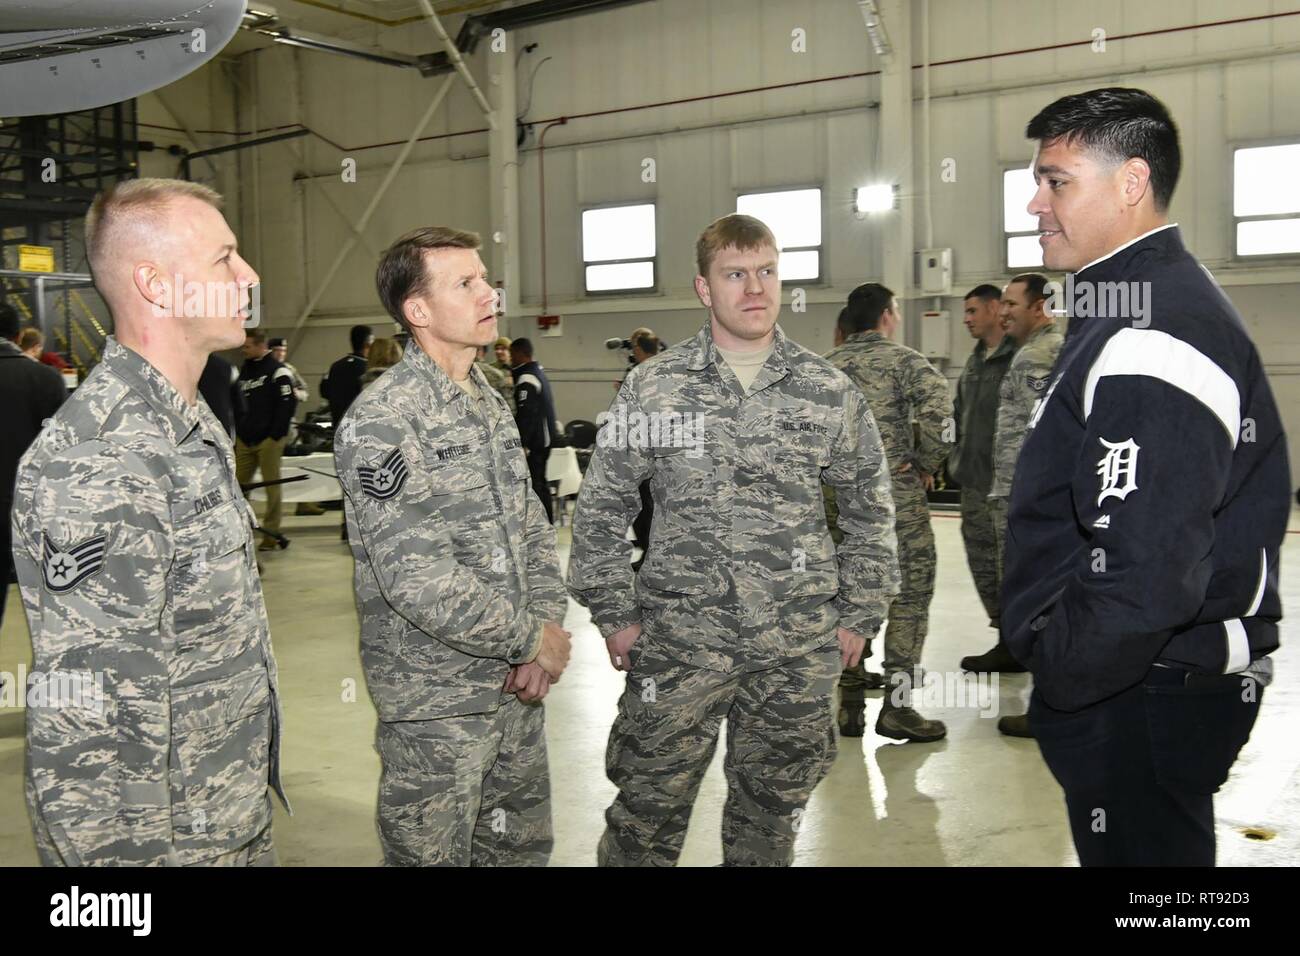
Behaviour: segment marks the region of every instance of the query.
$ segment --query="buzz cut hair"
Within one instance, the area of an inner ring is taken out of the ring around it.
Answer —
[[[1025,284],[1028,296],[1029,305],[1046,298],[1046,288],[1048,280],[1044,275],[1037,273],[1023,273],[1013,277],[1008,284]]]
[[[83,234],[87,259],[92,276],[98,273],[108,252],[115,244],[115,232],[125,224],[143,221],[148,225],[161,224],[163,210],[177,199],[189,198],[203,202],[220,211],[223,204],[222,195],[205,185],[183,180],[161,178],[139,178],[116,183],[96,195],[85,217]]]
[[[699,276],[706,277],[714,259],[723,250],[731,246],[743,252],[769,246],[778,249],[774,234],[766,224],[754,217],[741,214],[730,214],[714,221],[701,233],[696,244],[696,262]]]
[[[411,231],[398,238],[382,255],[376,271],[376,285],[379,297],[389,315],[406,331],[411,331],[403,311],[403,304],[410,298],[427,294],[432,276],[427,267],[425,253],[446,248],[477,250],[481,248],[481,240],[478,234],[446,226],[426,226]]]
[[[963,297],[963,301],[972,298],[978,298],[986,303],[1000,301],[1002,296],[1002,292],[1000,288],[990,283],[983,283],[973,288]]]

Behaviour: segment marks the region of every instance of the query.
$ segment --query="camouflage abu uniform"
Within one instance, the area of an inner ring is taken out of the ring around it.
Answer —
[[[1065,339],[1053,322],[1048,322],[1031,333],[1016,352],[1000,385],[998,413],[993,449],[993,479],[989,497],[989,510],[993,520],[996,552],[1001,563],[1004,550],[1007,522],[1007,505],[1020,449],[1025,439],[1033,410],[1046,391],[1056,359]]]
[[[13,515],[15,561],[32,638],[35,671],[48,675],[102,674],[103,692],[99,707],[52,701],[28,709],[26,791],[39,853],[45,864],[237,864],[274,862],[269,835],[272,787],[284,799],[279,780],[279,702],[267,618],[253,553],[252,514],[237,485],[230,439],[204,401],[190,406],[154,366],[110,337],[100,364],[44,430],[20,464]]]
[[[508,406],[512,407],[514,390],[510,374],[494,365],[482,360],[476,360],[475,365],[481,370],[489,385],[500,393],[506,401]]]
[[[992,482],[992,445],[996,427],[999,389],[1017,347],[1011,336],[1005,336],[991,353],[983,341],[977,342],[962,371],[954,400],[954,415],[958,430],[957,442],[949,457],[948,472],[960,484],[961,532],[968,563],[976,589],[992,625],[996,627],[1000,619],[1001,554],[988,492]]]
[[[878,330],[852,334],[825,357],[862,389],[876,422],[891,475],[901,588],[890,606],[885,636],[884,673],[886,690],[894,688],[893,675],[902,672],[910,677],[921,656],[927,629],[928,611],[934,590],[936,555],[926,491],[919,471],[934,474],[941,468],[949,448],[943,437],[951,418],[952,410],[946,378],[919,352],[885,338]],[[840,682],[841,702],[862,704],[867,679],[860,662],[857,668],[844,671]],[[834,491],[828,487],[826,493],[833,536],[839,539]]]
[[[388,865],[545,864],[552,846],[549,788],[542,706],[525,704],[503,690],[510,665],[533,660],[540,648],[543,623],[563,620],[566,602],[554,547],[554,532],[532,490],[514,419],[504,401],[475,367],[469,372],[480,391],[482,409],[414,342],[401,361],[365,390],[349,408],[335,441],[336,470],[344,491],[348,534],[355,561],[354,583],[361,622],[361,653],[368,687],[379,714],[377,748],[383,762],[377,820]]]
[[[898,581],[888,474],[870,409],[845,376],[776,329],[774,349],[746,394],[717,352],[708,323],[697,336],[631,369],[603,425],[577,504],[568,586],[606,637],[632,623],[642,624],[607,751],[607,774],[621,791],[608,811],[598,858],[602,864],[673,865],[680,852],[693,800],[715,749],[720,721],[728,720],[723,849],[728,864],[789,864],[803,806],[833,760],[835,744],[829,704],[840,668],[836,624],[869,637],[879,628]],[[626,530],[641,508],[638,486],[648,478],[655,507],[650,549],[634,582]],[[820,489],[823,479],[838,490],[845,539],[838,551],[829,536]]]

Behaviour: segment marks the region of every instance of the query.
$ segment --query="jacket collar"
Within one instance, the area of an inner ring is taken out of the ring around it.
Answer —
[[[842,345],[847,345],[852,343],[884,341],[884,336],[877,328],[854,333],[845,338]]]
[[[193,405],[187,404],[167,378],[138,353],[120,344],[112,335],[106,339],[101,365],[122,380],[149,405],[173,445],[178,445],[198,426],[200,419],[200,407],[198,401]]]
[[[1127,266],[1143,251],[1150,248],[1171,251],[1185,252],[1178,223],[1170,223],[1150,231],[1118,247],[1111,252],[1089,263],[1075,272],[1076,277],[1082,277],[1085,272],[1096,269],[1098,275],[1123,273]]]
[[[401,363],[410,367],[416,375],[431,386],[441,404],[450,404],[462,401],[468,411],[469,397],[461,387],[457,385],[437,363],[430,358],[412,338],[405,352]],[[487,390],[491,388],[481,370],[473,362],[468,373],[480,390]]]
[[[1029,335],[1021,347],[1023,348],[1048,333],[1056,331],[1056,326],[1055,322],[1050,321],[1036,329]]]
[[[750,392],[762,390],[789,375],[788,347],[786,338],[779,324],[774,327],[773,350],[751,385]],[[720,370],[725,366],[725,362],[718,350],[712,334],[711,321],[707,319],[690,345],[687,366],[691,371],[701,371],[713,365]]]

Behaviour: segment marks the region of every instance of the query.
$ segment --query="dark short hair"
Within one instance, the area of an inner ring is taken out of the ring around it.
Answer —
[[[1039,273],[1023,273],[1013,277],[1008,284],[1021,283],[1026,285],[1030,304],[1046,298],[1045,289],[1049,279]]]
[[[256,344],[260,345],[265,343],[267,339],[265,332],[261,329],[257,328],[247,329],[245,344]]]
[[[895,295],[892,290],[878,283],[866,283],[855,288],[849,295],[846,307],[841,310],[837,322],[840,333],[846,337],[853,334],[878,329],[884,312],[890,308]]]
[[[973,288],[963,297],[963,301],[972,298],[978,298],[986,302],[1001,300],[1002,292],[1000,288],[990,283],[983,283]]]
[[[404,329],[408,328],[402,306],[407,299],[427,293],[429,276],[424,253],[445,248],[480,249],[481,241],[477,234],[445,226],[429,226],[413,230],[400,237],[383,254],[376,273],[376,284],[379,296],[386,310]]]
[[[532,342],[527,338],[522,337],[513,340],[510,345],[511,351],[516,351],[528,358],[532,358],[534,354]]]
[[[361,324],[351,327],[349,334],[350,342],[353,352],[358,353],[365,347],[366,343],[373,338],[373,329],[368,325]]]
[[[1165,105],[1142,89],[1112,87],[1096,89],[1060,98],[1039,112],[1027,125],[1025,135],[1044,144],[1064,138],[1065,142],[1078,144],[1119,164],[1134,157],[1144,160],[1151,169],[1150,181],[1156,210],[1163,213],[1168,207],[1180,174],[1181,158],[1178,131]]]
[[[652,333],[642,333],[633,335],[632,344],[648,355],[656,355],[660,350],[660,341],[658,337]]]
[[[11,340],[16,339],[22,327],[20,317],[16,308],[7,302],[0,301],[0,338]]]

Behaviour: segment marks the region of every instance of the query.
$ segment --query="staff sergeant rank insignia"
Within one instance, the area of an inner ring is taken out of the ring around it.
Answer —
[[[361,487],[366,494],[378,501],[385,501],[394,497],[403,487],[408,476],[408,469],[400,448],[394,448],[378,467],[358,466],[358,474]]]
[[[55,547],[51,541],[49,534],[45,533],[43,537],[44,560],[42,565],[45,588],[54,593],[62,593],[72,590],[87,578],[98,572],[103,566],[106,550],[107,535],[101,535],[90,538],[64,551]]]

